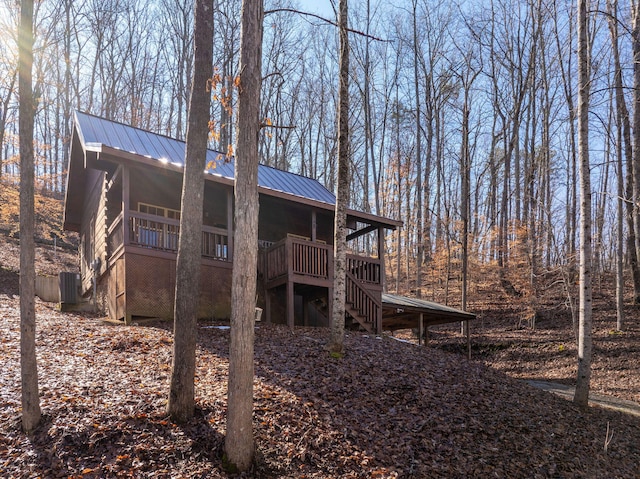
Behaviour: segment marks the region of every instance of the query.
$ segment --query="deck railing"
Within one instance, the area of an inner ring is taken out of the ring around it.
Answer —
[[[179,221],[172,219],[131,211],[129,215],[129,240],[130,244],[157,250],[172,252],[177,252],[179,233]],[[230,260],[227,233],[224,229],[206,226],[202,227],[202,256],[209,258],[226,261]]]
[[[265,274],[268,282],[290,273],[324,279],[330,279],[333,256],[332,246],[296,237],[288,237],[267,248],[265,254]],[[351,273],[356,281],[372,286],[381,285],[381,263],[379,259],[348,254],[347,259],[347,271]]]
[[[268,282],[288,274],[297,274],[322,279],[328,279],[330,274],[330,267],[331,247],[325,244],[296,237],[288,237],[272,245],[265,251],[265,274]]]
[[[381,285],[381,263],[379,259],[348,254],[347,257],[347,271],[351,272],[356,280],[362,283],[365,283],[369,285]]]
[[[381,319],[381,301],[366,287],[371,285],[365,285],[359,280],[349,271],[346,272],[346,282],[345,301],[347,305],[351,305],[350,311],[356,320],[360,322],[366,328],[372,332],[379,331],[379,323]]]

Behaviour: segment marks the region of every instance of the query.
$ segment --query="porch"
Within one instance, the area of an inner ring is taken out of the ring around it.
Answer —
[[[160,252],[165,252],[176,254],[178,249],[179,227],[179,220],[162,217],[130,210],[127,216],[127,232],[125,236],[123,225],[125,221],[122,211],[112,223],[108,229],[107,236],[108,251],[112,258],[125,246],[130,245]],[[203,258],[221,261],[232,261],[232,246],[229,235],[226,229],[202,225],[201,253]]]
[[[330,318],[334,269],[333,247],[322,240],[314,240],[298,235],[291,234],[277,242],[263,240],[259,242],[260,253],[258,271],[264,289],[266,321],[272,321],[274,291],[282,287],[285,291],[283,309],[287,324],[292,328],[295,323],[295,290],[303,291],[303,307],[309,307],[310,301],[322,300],[323,310],[314,313],[324,315],[327,322]],[[124,253],[125,249],[143,251],[146,256],[166,259],[172,257],[177,253],[179,233],[179,220],[130,210],[127,215],[120,213],[109,226],[107,237],[109,263],[114,264]],[[352,319],[369,332],[380,332],[382,328],[382,262],[378,259],[349,253],[347,258],[346,293],[346,311]],[[230,266],[233,259],[232,237],[225,228],[202,226],[201,251],[203,262],[214,264],[220,261]],[[115,291],[117,297],[125,291]]]
[[[312,300],[326,297],[326,310],[329,315],[332,308],[332,292],[334,272],[333,247],[321,241],[316,241],[295,235],[289,235],[276,243],[263,245],[259,267],[259,273],[264,279],[266,311],[266,321],[272,321],[272,298],[274,289],[285,286],[286,322],[290,327],[294,327],[295,307],[295,289],[303,290],[302,304],[305,317]],[[351,254],[347,254],[346,290],[345,307],[350,317],[370,333],[379,333],[382,329],[382,264],[380,259]]]

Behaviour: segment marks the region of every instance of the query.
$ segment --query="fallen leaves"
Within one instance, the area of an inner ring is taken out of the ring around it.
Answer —
[[[640,426],[637,419],[599,409],[579,410],[568,402],[531,387],[477,361],[467,362],[462,356],[391,340],[349,332],[345,342],[347,354],[340,360],[328,358],[325,329],[298,328],[293,332],[284,327],[261,325],[256,330],[254,400],[254,432],[259,453],[257,465],[247,477],[282,478],[561,477],[633,477],[640,462]],[[199,331],[196,417],[185,425],[173,424],[165,414],[172,340],[169,324],[127,327],[108,324],[99,320],[61,313],[43,303],[37,302],[39,375],[45,420],[34,436],[26,439],[19,428],[19,325],[18,298],[1,294],[0,343],[4,367],[0,373],[0,477],[142,477],[147,478],[226,477],[220,459],[225,430],[229,330],[203,327]],[[604,452],[608,426],[617,432]],[[549,343],[547,354],[560,354],[557,343]],[[491,352],[500,355],[511,350],[511,346]]]

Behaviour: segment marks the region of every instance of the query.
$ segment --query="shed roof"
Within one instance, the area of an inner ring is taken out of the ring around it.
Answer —
[[[476,315],[465,311],[422,299],[412,298],[382,292],[383,325],[385,329],[392,330],[403,329],[417,327],[420,316],[422,314],[425,325],[432,325],[471,320],[476,318]]]
[[[148,160],[157,161],[159,167],[170,165],[183,168],[185,153],[185,142],[165,136],[81,112],[75,112],[76,131],[83,146],[87,150],[97,152],[105,151],[105,149],[125,152]],[[317,180],[263,165],[258,166],[258,185],[262,188],[331,205],[335,205],[335,196],[321,184]],[[208,150],[205,164],[214,166],[205,170],[208,175],[232,181],[235,177],[235,161],[228,161],[225,154],[212,150]]]

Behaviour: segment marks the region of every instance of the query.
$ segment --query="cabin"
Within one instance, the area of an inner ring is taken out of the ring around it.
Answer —
[[[129,323],[136,318],[172,318],[185,142],[77,111],[73,123],[64,213],[64,229],[79,232],[80,278],[77,287],[82,296],[95,298],[111,318]],[[315,180],[260,164],[258,175],[259,202],[258,249],[258,289],[257,306],[264,309],[266,320],[294,325],[329,326],[333,277],[333,239],[335,196]],[[438,312],[439,305],[401,304],[389,294],[383,299],[385,268],[383,250],[384,234],[401,226],[400,221],[350,209],[347,216],[349,230],[348,239],[346,322],[377,334],[385,328],[383,316],[388,315],[391,327],[408,324],[405,312],[430,316],[435,322],[453,316],[457,320],[472,319],[473,315],[455,310]],[[202,258],[198,299],[199,318],[224,319],[231,317],[231,275],[234,256],[243,252],[234,250],[233,211],[234,162],[210,149],[203,163],[205,183],[202,235]]]

